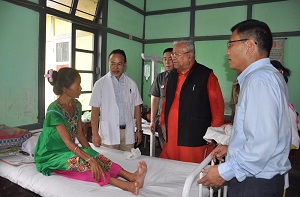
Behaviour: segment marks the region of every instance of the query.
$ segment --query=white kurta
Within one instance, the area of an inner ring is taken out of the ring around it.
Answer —
[[[95,83],[89,105],[95,107],[100,107],[100,115],[99,134],[102,139],[102,143],[110,145],[120,144],[120,139],[119,116],[119,111],[114,90],[110,71],[104,76],[102,77]],[[136,83],[130,78],[124,74],[125,82],[125,100],[126,134],[126,144],[133,144],[135,141],[134,134],[135,130],[134,107],[140,105],[143,103],[138,89]]]

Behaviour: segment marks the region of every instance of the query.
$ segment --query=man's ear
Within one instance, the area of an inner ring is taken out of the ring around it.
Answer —
[[[257,45],[255,41],[251,39],[247,40],[245,44],[246,44],[247,49],[247,53],[250,54],[255,50],[256,46]]]

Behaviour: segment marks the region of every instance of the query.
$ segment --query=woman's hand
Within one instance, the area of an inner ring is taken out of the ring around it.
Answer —
[[[87,162],[90,164],[91,171],[94,179],[98,182],[100,182],[101,178],[102,175],[104,181],[105,179],[106,181],[106,175],[104,170],[100,164],[98,163],[96,159],[92,158]]]

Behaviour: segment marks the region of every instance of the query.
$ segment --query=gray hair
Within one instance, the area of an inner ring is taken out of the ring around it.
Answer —
[[[187,46],[188,51],[190,51],[194,53],[195,55],[195,48],[194,41],[192,40],[177,40],[179,41],[175,41],[174,40],[173,45],[183,43]]]

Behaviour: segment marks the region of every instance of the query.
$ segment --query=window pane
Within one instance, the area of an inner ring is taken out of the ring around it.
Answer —
[[[93,74],[91,73],[80,73],[81,79],[81,83],[82,91],[92,91],[93,81]]]
[[[70,40],[71,34],[72,24],[70,22],[63,20],[62,20],[58,18],[54,18],[53,20],[54,24],[54,27],[49,27],[54,33],[55,39],[60,39],[69,38]],[[52,22],[51,23],[52,25]]]
[[[76,52],[75,57],[75,68],[78,70],[85,70],[92,71],[93,69],[93,54],[89,53],[80,52]]]
[[[98,0],[79,0],[78,2],[77,9],[75,15],[89,20],[93,20],[95,15],[96,9],[98,2]],[[92,15],[89,15],[90,14]]]
[[[56,62],[65,62],[69,61],[69,42],[59,42],[61,43],[56,43]]]
[[[70,13],[70,9],[72,1],[73,0],[55,0],[57,1],[55,2],[51,1],[52,0],[47,0],[47,7],[53,8],[57,10],[64,11],[62,12]],[[60,3],[55,3],[58,2]]]
[[[81,94],[78,99],[81,103],[82,105],[82,111],[84,111],[91,110],[91,106],[89,106],[89,102],[91,97],[91,93],[84,93],[86,94]]]
[[[92,51],[94,50],[93,43],[94,37],[93,33],[88,32],[80,30],[76,30],[76,48],[79,49],[91,50]]]

